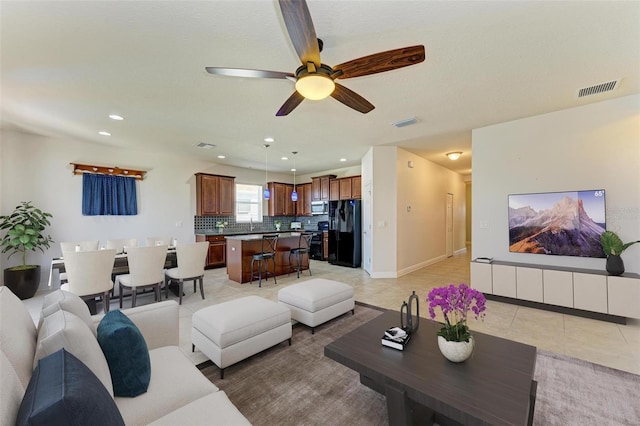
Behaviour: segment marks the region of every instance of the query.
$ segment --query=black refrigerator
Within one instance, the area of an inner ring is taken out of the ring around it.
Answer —
[[[361,200],[343,200],[339,201],[331,201],[329,207],[329,217],[330,227],[329,234],[328,261],[333,264],[342,266],[355,267],[361,267]]]

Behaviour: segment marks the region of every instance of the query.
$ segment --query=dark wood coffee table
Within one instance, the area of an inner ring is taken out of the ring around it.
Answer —
[[[445,358],[438,349],[436,332],[441,328],[439,324],[422,318],[419,328],[403,352],[383,346],[380,341],[385,329],[400,324],[400,312],[388,311],[326,346],[324,352],[326,356],[360,373],[361,383],[386,396],[390,425],[403,424],[428,424],[435,420],[438,424],[491,425],[532,425],[537,383],[533,380],[536,358],[536,347],[473,331],[475,350],[471,357],[462,363],[452,363]]]

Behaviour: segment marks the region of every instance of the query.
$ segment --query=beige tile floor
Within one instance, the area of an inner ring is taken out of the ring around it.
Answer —
[[[564,314],[524,307],[488,300],[485,321],[470,320],[471,329],[536,346],[542,349],[553,351],[640,375],[640,320],[629,320],[626,326]],[[469,283],[469,253],[463,253],[396,279],[372,279],[364,270],[330,265],[326,262],[311,261],[312,276],[336,280],[353,286],[356,301],[399,311],[401,303],[415,290],[419,297],[423,321],[430,320],[425,300],[429,289],[451,283]],[[180,346],[197,364],[207,359],[199,350],[191,354],[190,330],[192,314],[203,307],[254,294],[276,301],[279,288],[298,282],[295,274],[279,277],[277,286],[271,279],[259,289],[257,283],[240,285],[228,279],[224,268],[205,271],[205,301],[198,293],[193,293],[193,286],[185,284],[185,296],[180,311]],[[41,293],[26,302],[34,317],[38,315],[42,300]],[[153,303],[153,295],[138,297],[138,304]],[[300,279],[308,279],[308,271]],[[114,309],[118,306],[114,303],[110,306]],[[170,298],[177,299],[170,293]]]

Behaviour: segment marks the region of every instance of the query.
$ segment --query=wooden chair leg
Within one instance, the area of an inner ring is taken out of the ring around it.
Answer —
[[[183,293],[183,281],[181,278],[178,282],[179,286],[179,305],[183,304],[182,303]]]
[[[203,301],[205,299],[203,287],[203,277],[202,275],[199,279],[200,285],[200,290]]]
[[[103,299],[104,309],[105,313],[109,312],[110,298],[110,291],[109,291],[104,294]]]

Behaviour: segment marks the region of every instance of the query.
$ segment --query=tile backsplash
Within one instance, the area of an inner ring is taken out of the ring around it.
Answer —
[[[224,228],[225,233],[247,232],[251,232],[251,225],[245,222],[241,223],[237,223],[234,216],[194,216],[194,233],[212,233],[217,231],[216,223],[220,222],[225,223]],[[281,230],[289,230],[291,221],[301,221],[303,229],[312,230],[317,230],[317,222],[329,220],[327,215],[320,215],[316,216],[306,216],[297,218],[290,216],[275,217],[269,216],[263,216],[263,223],[253,222],[253,231],[268,231],[275,230],[275,221],[279,220],[281,223]]]

